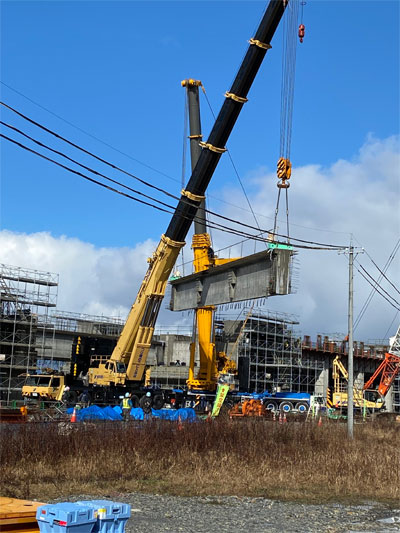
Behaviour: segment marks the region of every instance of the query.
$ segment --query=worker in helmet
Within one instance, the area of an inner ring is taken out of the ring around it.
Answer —
[[[142,399],[140,403],[143,410],[144,418],[144,420],[148,420],[151,419],[152,409],[152,401],[151,396],[152,396],[150,391],[147,391],[145,396]]]
[[[130,417],[131,410],[133,406],[130,393],[128,392],[127,392],[124,397],[120,405],[122,409],[123,420],[126,422],[129,421]]]

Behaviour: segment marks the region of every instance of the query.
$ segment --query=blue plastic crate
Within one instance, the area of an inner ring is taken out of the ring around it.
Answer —
[[[91,533],[95,526],[97,519],[93,508],[89,506],[83,506],[68,502],[63,502],[55,504],[50,504],[38,507],[36,517],[41,533]]]
[[[93,531],[93,533],[124,533],[125,525],[131,514],[131,506],[128,504],[104,500],[93,500],[89,501],[81,501],[76,503],[91,507],[95,512],[95,516],[97,513],[97,521]]]

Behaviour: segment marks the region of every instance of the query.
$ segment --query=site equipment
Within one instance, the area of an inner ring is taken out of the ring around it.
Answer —
[[[189,390],[198,391],[215,391],[218,380],[222,379],[226,380],[236,372],[236,366],[232,359],[223,352],[217,352],[214,341],[214,326],[215,306],[204,306],[193,309],[195,314],[194,320],[193,339],[190,348],[189,376],[187,383]],[[207,225],[205,208],[206,202],[205,197],[201,203],[194,222],[194,234],[192,240],[192,247],[194,254],[193,269],[197,273],[234,260],[217,258],[212,248],[211,237],[207,230]],[[194,170],[201,153],[200,141],[202,137],[199,98],[199,87],[203,85],[200,80],[186,79],[181,82],[187,93],[189,115],[191,162],[192,171]],[[196,334],[198,334],[199,367],[195,377],[195,370]]]
[[[266,391],[262,393],[245,394],[241,393],[235,394],[239,401],[234,406],[231,412],[234,416],[263,416],[268,412],[279,412],[287,414],[294,411],[303,414],[307,413],[311,405],[311,396],[309,393],[279,392],[270,393]],[[262,403],[262,409],[259,407]]]
[[[335,408],[347,408],[348,402],[347,384],[343,384],[341,381],[341,376],[347,382],[349,375],[340,358],[340,356],[336,356],[333,362],[333,368],[332,375],[334,383],[334,390],[332,398],[332,403]],[[376,401],[370,401],[366,399],[362,389],[353,386],[353,395],[354,407],[361,409],[365,408],[370,409],[379,409],[383,406],[383,402],[380,400]]]
[[[159,245],[148,261],[149,266],[119,339],[110,357],[97,356],[93,361],[88,373],[90,391],[95,400],[113,401],[126,389],[143,396],[143,379],[146,368],[146,362],[156,321],[170,275],[190,227],[204,198],[205,192],[221,156],[226,150],[225,146],[242,108],[247,99],[248,93],[267,51],[271,48],[271,40],[290,0],[270,0],[254,37],[250,38],[248,49],[231,87],[225,94],[225,100],[215,121],[207,142],[201,142],[202,151],[186,187],[182,190],[181,197],[166,231],[162,236]],[[23,389],[23,394],[28,395],[27,391]]]
[[[396,377],[400,371],[400,325],[395,335],[393,338],[388,353],[385,354],[385,358],[370,379],[364,384],[364,391],[372,390],[378,393],[382,399],[386,396]],[[379,377],[381,378],[376,389],[373,388],[374,384]]]

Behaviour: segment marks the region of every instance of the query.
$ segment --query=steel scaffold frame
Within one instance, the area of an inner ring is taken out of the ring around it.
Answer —
[[[0,263],[0,397],[6,404],[18,396],[24,381],[22,374],[31,371],[39,358],[53,358],[54,329],[49,319],[49,309],[56,306],[58,285],[58,274],[12,266]]]

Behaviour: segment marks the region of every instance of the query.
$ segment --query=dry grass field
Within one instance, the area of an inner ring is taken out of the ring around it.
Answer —
[[[124,492],[141,491],[187,495],[244,495],[312,502],[377,500],[391,502],[400,500],[400,424],[384,427],[370,425],[356,425],[354,441],[347,440],[345,425],[333,423],[318,426],[312,423],[289,423],[282,425],[267,420],[216,420],[212,422],[185,423],[180,430],[176,423],[163,422],[129,423],[98,423],[63,425],[52,423],[44,424],[2,425],[0,433],[2,495],[23,498],[49,499],[84,494],[103,497],[115,491]]]

